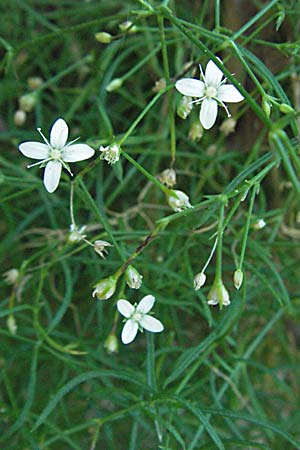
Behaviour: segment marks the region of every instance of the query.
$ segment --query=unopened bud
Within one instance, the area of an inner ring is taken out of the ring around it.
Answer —
[[[182,97],[179,104],[177,108],[177,114],[180,118],[185,119],[189,116],[193,108],[193,106],[191,102],[192,98],[191,97],[183,96]]]
[[[194,122],[191,127],[189,131],[188,137],[193,141],[198,141],[202,138],[203,134],[203,128],[200,122]]]
[[[266,225],[266,221],[265,223],[264,219],[260,219],[258,220],[253,224],[253,228],[256,230],[259,230],[265,227]]]
[[[17,127],[19,127],[23,126],[26,120],[26,112],[20,109],[20,110],[15,111],[14,116],[14,122]]]
[[[129,21],[125,21],[119,24],[119,29],[123,32],[129,31],[127,32],[131,33],[135,33],[137,32],[137,28],[134,24],[133,26],[133,22]]]
[[[13,268],[3,273],[3,277],[5,282],[10,285],[15,285],[17,282],[19,278],[19,274],[20,274],[18,269]]]
[[[179,190],[169,190],[167,194],[167,200],[169,205],[174,211],[179,212],[180,212],[188,208],[192,208],[193,207],[190,203],[189,201],[189,197],[183,192]]]
[[[223,121],[220,127],[220,131],[224,133],[225,135],[226,136],[234,132],[235,130],[236,124],[236,120],[232,118],[228,118]]]
[[[105,300],[110,298],[114,293],[116,289],[117,280],[114,276],[110,276],[110,277],[101,280],[93,287],[95,288],[92,294],[93,297],[97,297],[97,299],[101,300]]]
[[[206,276],[204,272],[199,272],[194,278],[194,289],[197,290],[198,290],[205,284],[206,280]]]
[[[295,113],[294,107],[293,109],[290,105],[289,105],[285,103],[281,103],[279,107],[281,113],[282,112],[284,114]]]
[[[106,340],[105,339],[104,347],[107,351],[110,354],[119,352],[118,351],[118,340],[115,334],[114,333],[110,333]]]
[[[100,159],[103,159],[107,161],[109,165],[110,164],[114,164],[119,161],[120,154],[121,150],[118,144],[112,144],[106,147],[100,146],[99,151],[101,152]]]
[[[166,82],[165,78],[161,78],[160,80],[156,81],[154,87],[152,88],[153,92],[157,93],[158,92],[164,88],[166,87]]]
[[[123,82],[121,78],[115,78],[117,79],[113,79],[106,87],[106,91],[109,92],[111,92],[116,90],[120,88],[122,86]]]
[[[22,110],[26,112],[30,112],[34,107],[35,106],[37,101],[37,97],[35,93],[29,93],[24,95],[19,98],[19,108]]]
[[[81,241],[86,238],[86,234],[84,234],[84,232],[86,229],[86,225],[85,225],[80,228],[79,229],[76,225],[72,224],[71,226],[70,224],[70,231],[68,237],[68,242],[74,244],[72,243],[77,243]]]
[[[142,280],[143,276],[131,265],[129,265],[125,273],[126,282],[129,287],[133,289],[138,289],[140,288],[142,284]]]
[[[30,77],[27,79],[27,83],[30,90],[35,90],[39,88],[43,83],[44,82],[42,78],[40,77]]]
[[[11,334],[14,335],[16,334],[17,330],[17,325],[14,316],[10,314],[8,317],[7,322],[7,327]]]
[[[110,43],[112,39],[112,35],[106,32],[99,32],[95,34],[95,39],[99,42],[103,44],[108,44]]]
[[[234,285],[237,290],[239,290],[242,284],[243,280],[243,271],[242,273],[241,269],[237,269],[234,273],[233,279]]]
[[[158,177],[160,182],[168,187],[172,187],[175,186],[176,182],[176,173],[174,169],[165,169]]]
[[[263,110],[265,113],[268,118],[270,115],[271,110],[272,106],[272,105],[265,96],[262,101],[262,106]]]
[[[215,280],[209,292],[207,297],[208,301],[208,304],[214,306],[219,304],[221,310],[223,306],[227,306],[231,303],[230,302],[229,294],[222,281],[223,280]]]

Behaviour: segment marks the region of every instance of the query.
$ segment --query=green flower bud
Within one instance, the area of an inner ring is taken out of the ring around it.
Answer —
[[[233,279],[234,285],[237,290],[239,290],[242,284],[243,280],[243,272],[239,269],[237,269],[234,273]]]
[[[106,300],[110,298],[114,293],[116,289],[117,280],[114,276],[110,276],[110,277],[101,280],[93,287],[95,288],[92,294],[93,297],[97,297],[97,299],[102,300]]]
[[[116,90],[120,88],[122,86],[123,82],[121,78],[115,78],[117,79],[113,79],[106,87],[106,91],[109,92],[111,92]]]
[[[95,34],[95,39],[99,42],[104,44],[108,44],[110,43],[112,39],[112,35],[106,32],[99,32]]]
[[[119,352],[118,351],[118,340],[115,334],[114,333],[110,333],[106,340],[105,339],[104,347],[107,351],[110,354]]]
[[[280,112],[282,112],[284,114],[295,113],[294,107],[293,109],[290,105],[283,103],[279,105]]]

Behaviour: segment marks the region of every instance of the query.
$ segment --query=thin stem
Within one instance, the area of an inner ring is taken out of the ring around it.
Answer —
[[[219,30],[220,28],[220,0],[215,0],[215,30]]]
[[[259,187],[258,183],[253,186],[253,188],[248,212],[247,217],[245,228],[242,245],[240,256],[240,258],[238,268],[240,270],[242,270],[243,263],[246,249],[247,241],[250,225],[254,203],[255,197],[257,193]]]
[[[170,75],[168,58],[166,42],[165,36],[164,25],[164,19],[162,16],[158,16],[158,22],[160,33],[160,37],[162,53],[164,73],[165,78],[167,86],[171,85],[170,84]],[[171,91],[168,91],[168,108],[169,112],[170,132],[171,159],[171,166],[174,164],[176,155],[176,137],[175,122],[173,105],[172,100],[172,95]]]
[[[212,258],[216,248],[218,240],[218,238],[216,238],[210,254],[201,272],[204,273]]]
[[[222,280],[222,243],[223,231],[224,211],[224,207],[225,207],[223,199],[221,201],[219,216],[218,230],[217,243],[217,250],[216,271],[216,275],[215,280],[218,282]]]
[[[70,191],[70,213],[71,221],[72,225],[76,228],[76,224],[74,216],[73,202],[74,196],[74,184],[75,183],[71,182]]]

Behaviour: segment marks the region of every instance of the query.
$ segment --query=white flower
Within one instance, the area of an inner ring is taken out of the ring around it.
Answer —
[[[62,166],[72,175],[72,173],[67,163],[85,160],[91,158],[94,154],[94,150],[86,144],[73,144],[74,141],[67,143],[68,133],[68,127],[66,123],[63,119],[57,119],[50,130],[50,143],[45,137],[38,127],[38,131],[42,137],[45,143],[35,142],[25,142],[19,145],[19,149],[24,156],[34,159],[42,160],[37,163],[33,164],[27,167],[38,165],[45,167],[44,176],[44,184],[48,192],[53,193],[58,186],[61,174]]]
[[[99,151],[101,152],[100,159],[104,159],[105,160],[110,164],[114,164],[117,162],[118,162],[120,155],[120,146],[119,148],[118,144],[113,144],[106,147],[100,146]]]
[[[216,120],[218,108],[218,104],[224,107],[229,118],[230,114],[224,102],[235,103],[242,101],[244,98],[236,88],[236,87],[230,84],[225,84],[226,78],[222,81],[223,73],[211,59],[206,66],[205,76],[200,65],[199,67],[202,75],[203,81],[192,78],[186,78],[178,80],[175,86],[180,93],[186,96],[197,98],[198,99],[192,102],[197,104],[202,103],[200,111],[200,122],[205,129],[210,129],[214,124]]]
[[[222,281],[223,280],[216,280],[216,278],[207,296],[208,301],[208,305],[210,305],[214,306],[219,304],[220,310],[223,306],[227,306],[231,303],[230,302],[229,294]]]
[[[170,190],[167,194],[167,200],[170,207],[176,212],[180,212],[188,208],[194,207],[190,204],[188,195],[183,192],[179,190]]]
[[[117,302],[117,307],[119,312],[127,319],[122,331],[121,339],[124,344],[129,344],[134,340],[139,329],[141,331],[144,329],[148,331],[157,333],[163,331],[164,327],[162,323],[157,319],[147,314],[152,308],[156,299],[152,295],[148,295],[143,297],[139,304],[134,306],[126,300],[122,299]]]

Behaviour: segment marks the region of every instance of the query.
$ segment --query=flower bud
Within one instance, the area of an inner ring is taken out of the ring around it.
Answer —
[[[231,303],[230,302],[229,294],[222,281],[223,280],[216,280],[216,278],[209,292],[207,298],[208,300],[208,304],[214,306],[218,304],[221,310],[223,306],[227,306]]]
[[[95,39],[99,42],[103,44],[108,44],[110,43],[112,39],[112,35],[106,32],[99,32],[95,34]]]
[[[271,112],[272,105],[268,99],[266,98],[268,97],[264,97],[262,101],[262,106],[263,110],[265,113],[267,117],[269,117]]]
[[[24,95],[19,98],[19,108],[25,112],[29,112],[33,109],[36,104],[37,100],[37,97],[35,93],[29,93]]]
[[[127,285],[131,288],[134,289],[138,289],[140,288],[142,284],[142,280],[143,276],[131,265],[129,265],[125,272],[125,276]]]
[[[111,92],[116,90],[120,88],[122,86],[123,82],[121,78],[115,78],[117,79],[113,79],[106,87],[106,91],[109,92]]]
[[[242,284],[243,280],[243,271],[242,273],[241,269],[237,269],[234,273],[233,279],[234,285],[237,290],[239,290]]]
[[[253,229],[258,230],[259,230],[265,227],[266,225],[266,221],[265,223],[264,219],[260,219],[256,221],[253,225]]]
[[[189,131],[188,137],[193,141],[198,141],[202,138],[203,134],[203,128],[200,122],[194,122],[191,127]]]
[[[14,335],[16,334],[17,330],[17,325],[14,317],[11,313],[8,317],[7,322],[7,327],[11,334]]]
[[[116,353],[118,352],[118,340],[115,334],[114,333],[110,333],[104,343],[104,348],[106,349],[109,354]]]
[[[14,117],[14,124],[18,127],[19,127],[23,126],[26,120],[26,112],[20,109],[16,111],[15,110]]]
[[[134,24],[133,26],[133,22],[129,21],[125,21],[119,24],[119,29],[123,32],[129,31],[127,32],[131,33],[135,33],[137,32],[137,28]]]
[[[193,106],[191,102],[192,98],[187,96],[182,96],[181,100],[177,108],[177,114],[180,118],[185,119],[189,116],[193,108]]]
[[[114,276],[110,276],[110,277],[101,280],[93,287],[95,288],[92,294],[93,297],[97,297],[97,299],[102,300],[106,300],[110,298],[114,293],[116,289],[117,280]]]
[[[17,282],[19,278],[19,271],[20,270],[13,268],[3,273],[3,277],[5,282],[10,285],[15,285]]]
[[[106,147],[100,146],[99,151],[101,152],[100,159],[103,159],[107,161],[109,165],[110,164],[114,164],[119,161],[120,153],[121,150],[118,144],[112,144]]]
[[[162,78],[158,80],[155,83],[154,88],[153,86],[152,91],[156,93],[160,91],[161,90],[166,87],[166,82],[165,78]]]
[[[285,103],[281,103],[279,107],[281,113],[282,112],[284,114],[295,113],[294,107],[293,109],[290,105],[289,105]]]
[[[179,190],[168,190],[167,196],[167,200],[169,205],[174,211],[179,212],[180,212],[188,208],[192,208],[193,207],[190,203],[189,201],[189,197],[183,192]]]
[[[94,249],[96,253],[100,255],[100,257],[104,259],[105,258],[105,254],[109,253],[108,252],[105,247],[113,246],[109,243],[109,242],[101,240],[96,240],[94,243]]]
[[[168,187],[172,187],[175,186],[176,182],[176,173],[174,169],[165,169],[158,177],[160,182]]]
[[[194,289],[197,290],[198,290],[205,284],[206,280],[206,276],[204,272],[199,272],[194,278]]]
[[[220,127],[220,131],[224,133],[225,136],[227,136],[235,131],[236,124],[236,120],[232,118],[226,118],[222,123]]]
[[[40,77],[30,77],[27,79],[27,83],[30,90],[35,90],[39,88],[43,83],[44,82],[42,78]]]

